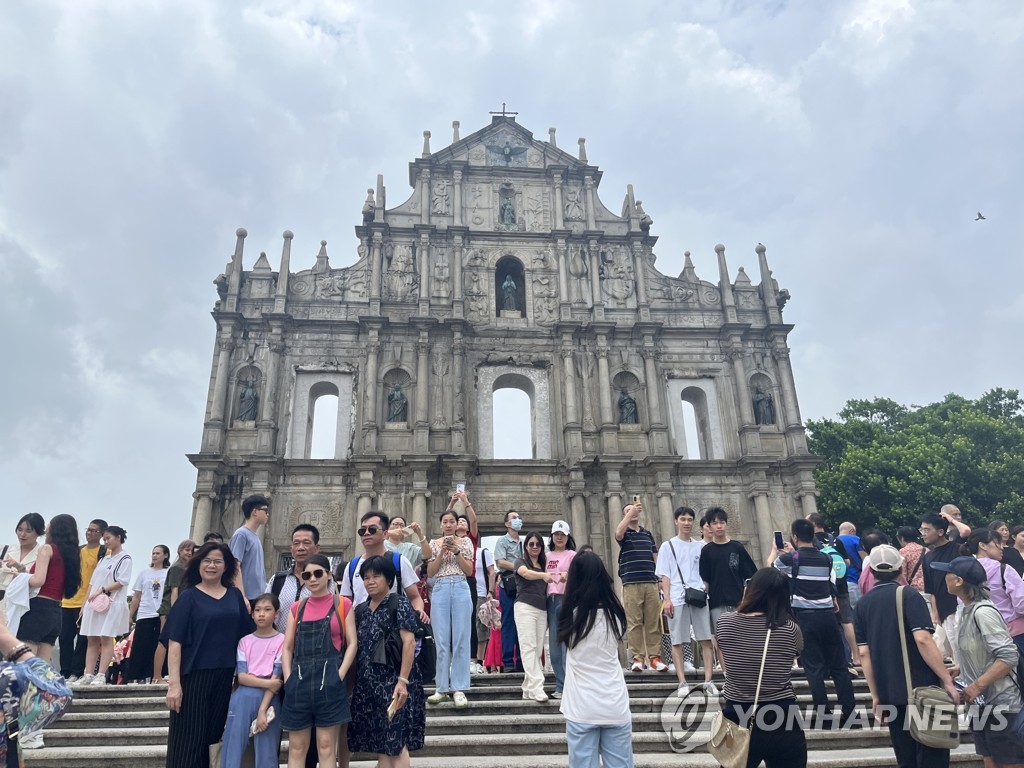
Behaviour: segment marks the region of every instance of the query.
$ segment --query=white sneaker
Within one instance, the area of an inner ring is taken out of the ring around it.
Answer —
[[[718,697],[721,693],[713,681],[706,681],[702,687],[707,694],[712,697]]]
[[[631,666],[631,671],[635,672],[639,672],[643,671],[644,667],[643,663],[639,659],[634,659],[634,660]]]
[[[533,700],[538,703],[543,703],[548,701],[549,699],[548,695],[542,691],[532,696]]]
[[[104,676],[100,675],[96,675],[89,681],[88,686],[91,687],[97,687],[104,686],[107,684]]]
[[[461,691],[456,691],[453,696],[454,704],[455,708],[465,708],[469,706],[469,704],[466,695]]]
[[[662,662],[659,657],[652,657],[651,662],[650,668],[654,670],[659,672],[663,672],[668,670],[668,666]]]
[[[449,694],[440,692],[436,692],[427,698],[426,703],[433,705],[437,705],[449,700],[450,700]]]
[[[43,734],[39,732],[26,737],[20,737],[19,740],[20,744],[23,749],[41,749],[45,747]]]
[[[75,688],[80,688],[88,686],[91,682],[95,676],[89,674],[85,674],[78,678],[73,684]]]
[[[72,674],[66,678],[65,677],[65,682],[70,685],[70,684],[75,682],[79,679],[77,675]]]
[[[696,669],[694,665],[688,661],[684,661],[684,671],[690,673],[695,673]]]
[[[682,699],[686,697],[690,692],[690,688],[687,683],[683,682],[678,687],[674,695],[678,698]]]
[[[671,673],[675,673],[676,669],[674,662],[670,662],[668,665],[668,669],[667,671]]]

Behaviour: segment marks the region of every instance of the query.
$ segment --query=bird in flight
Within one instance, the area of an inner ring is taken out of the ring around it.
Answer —
[[[977,212],[976,218],[975,221],[986,220],[986,218],[981,212]]]

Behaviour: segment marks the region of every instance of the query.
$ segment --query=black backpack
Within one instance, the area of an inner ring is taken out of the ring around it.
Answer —
[[[430,624],[425,624],[417,618],[417,629],[414,634],[419,642],[419,649],[414,660],[414,667],[419,669],[421,681],[424,684],[434,682],[436,674],[436,648]],[[394,595],[390,595],[388,602],[388,609],[392,627],[398,626],[397,619],[398,598]]]

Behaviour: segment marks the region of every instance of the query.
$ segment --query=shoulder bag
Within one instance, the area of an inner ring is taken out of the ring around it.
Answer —
[[[912,738],[920,744],[937,749],[956,749],[959,745],[959,725],[956,704],[941,686],[921,686],[913,689],[910,671],[903,603],[904,586],[898,586],[896,594],[897,615],[908,701],[907,724]],[[909,713],[911,709],[916,710],[916,714]]]
[[[721,710],[714,713],[711,725],[711,734],[707,746],[708,751],[719,763],[724,768],[746,768],[750,746],[751,731],[755,721],[757,704],[770,640],[771,630],[769,626],[764,646],[753,706],[748,727],[743,727],[726,717]]]
[[[695,607],[702,608],[707,605],[707,593],[703,590],[690,587],[686,584],[686,580],[683,576],[675,551],[673,543],[669,539],[668,544],[673,557],[674,562],[684,588],[684,602],[688,605]]]

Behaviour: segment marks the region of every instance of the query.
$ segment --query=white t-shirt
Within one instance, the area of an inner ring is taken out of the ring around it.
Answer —
[[[157,569],[147,568],[137,575],[133,590],[141,593],[140,601],[136,619],[147,619],[157,617],[169,569],[165,568]]]
[[[478,597],[483,597],[488,595],[489,591],[487,587],[490,587],[490,592],[493,592],[496,574],[490,573],[485,573],[486,569],[495,565],[492,553],[486,547],[478,547],[476,551],[476,564],[475,568],[476,580],[476,589]]]
[[[662,543],[656,561],[655,574],[660,578],[665,576],[670,579],[671,587],[669,596],[674,604],[682,606],[685,588],[683,582],[685,578],[685,586],[696,589],[704,589],[699,570],[700,553],[704,545],[702,540],[683,541],[676,536]]]
[[[565,678],[560,710],[567,720],[590,725],[620,725],[631,722],[628,692],[618,654],[618,641],[610,630],[603,610],[598,610],[594,626],[585,638],[573,648],[567,649],[565,661]]]
[[[368,594],[363,584],[362,578],[359,573],[359,568],[366,555],[356,558],[356,565],[353,571],[351,562],[346,566],[339,594],[352,598],[353,608],[368,600]],[[401,562],[401,579],[403,591],[419,583],[419,579],[408,559],[403,555],[399,555]],[[391,593],[397,593],[398,580],[397,577],[391,588]],[[390,557],[397,553],[385,552],[385,556]],[[350,582],[349,573],[353,574],[353,582]]]

